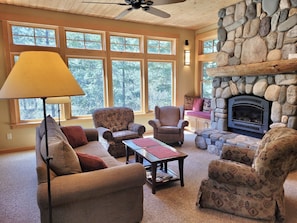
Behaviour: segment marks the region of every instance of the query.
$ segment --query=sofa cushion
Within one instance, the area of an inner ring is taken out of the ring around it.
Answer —
[[[49,157],[53,157],[50,161],[50,168],[58,175],[65,175],[69,174],[80,173],[82,172],[80,164],[77,156],[75,152],[71,146],[69,145],[67,141],[61,139],[61,138],[53,136],[48,136]],[[41,144],[40,151],[44,160],[46,160],[47,156],[46,155],[46,151],[45,136],[43,136],[41,142]]]
[[[102,169],[107,168],[107,166],[103,160],[100,157],[78,152],[75,153],[77,154],[81,167],[82,171],[85,172]]]
[[[201,111],[203,106],[203,99],[201,98],[194,98],[192,110],[195,111]]]
[[[63,140],[67,141],[67,139],[65,135],[63,133],[60,127],[53,118],[49,115],[46,117],[47,129],[48,137],[57,137]],[[45,134],[45,121],[44,119],[41,123],[39,130],[39,133],[41,139]]]
[[[87,144],[88,142],[86,135],[82,127],[80,126],[64,126],[66,127],[61,127],[62,132],[64,133],[70,145],[74,148],[76,148],[83,145]]]

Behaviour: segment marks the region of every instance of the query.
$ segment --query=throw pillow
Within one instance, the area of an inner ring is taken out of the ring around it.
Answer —
[[[203,106],[203,99],[201,98],[195,98],[193,103],[193,107],[192,110],[195,111],[201,111]]]
[[[194,97],[193,96],[189,96],[185,95],[184,98],[184,109],[187,110],[192,110],[193,106]]]
[[[67,139],[61,130],[60,127],[53,118],[49,115],[46,117],[47,129],[48,137],[58,137],[63,140],[66,141],[67,141]],[[40,138],[42,138],[45,134],[45,120],[43,120],[40,125],[39,132]]]
[[[205,98],[204,97],[203,107],[203,111],[206,112],[210,112],[211,110],[211,99]]]
[[[103,160],[100,157],[94,156],[91,155],[78,152],[76,152],[77,155],[83,172],[85,172],[102,169],[107,168],[107,166]]]
[[[82,127],[80,126],[64,126],[66,127],[61,127],[62,132],[63,132],[67,139],[70,145],[74,148],[87,144],[88,142],[86,135]]]
[[[65,175],[69,174],[80,173],[82,172],[78,158],[75,152],[71,146],[65,141],[57,137],[48,137],[49,156],[53,158],[50,161],[50,168],[58,175]],[[45,161],[46,159],[46,153],[45,136],[42,137],[40,151],[42,156]]]

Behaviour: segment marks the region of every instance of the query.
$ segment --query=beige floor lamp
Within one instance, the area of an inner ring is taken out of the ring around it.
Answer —
[[[41,98],[43,102],[43,112],[45,127],[46,154],[47,156],[46,160],[47,170],[48,197],[49,213],[49,222],[52,223],[51,187],[50,180],[50,160],[56,157],[49,157],[48,139],[46,117],[46,99],[50,97],[72,96],[85,94],[81,88],[60,56],[60,55],[54,52],[42,51],[27,51],[20,54],[20,57],[12,69],[0,91],[0,99],[13,99],[36,98]]]

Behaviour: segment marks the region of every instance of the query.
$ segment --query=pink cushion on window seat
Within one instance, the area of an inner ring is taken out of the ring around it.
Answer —
[[[185,110],[185,115],[197,117],[199,118],[210,119],[210,112],[197,111],[189,110]]]

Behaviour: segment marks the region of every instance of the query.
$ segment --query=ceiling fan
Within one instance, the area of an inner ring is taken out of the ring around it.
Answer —
[[[130,7],[126,9],[117,16],[116,15],[115,19],[120,19],[126,15],[134,9],[141,9],[146,12],[163,18],[169,18],[170,14],[151,6],[160,5],[170,4],[184,2],[187,0],[153,0],[155,1],[149,0],[123,0],[126,2],[124,3],[102,2],[94,1],[83,1],[83,3],[105,4],[111,4],[123,6],[130,6]]]

